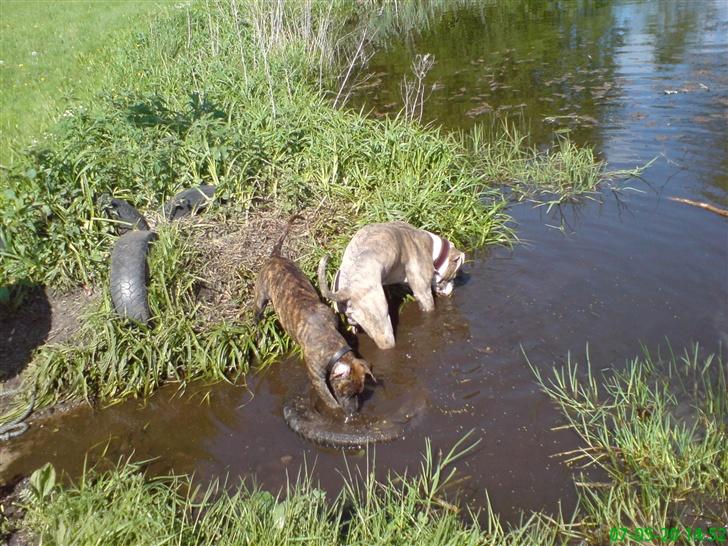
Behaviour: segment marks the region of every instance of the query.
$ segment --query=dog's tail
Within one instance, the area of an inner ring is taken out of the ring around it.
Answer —
[[[271,256],[280,256],[283,243],[286,238],[287,237],[294,222],[299,219],[304,219],[301,215],[297,213],[290,217],[286,226],[281,236],[272,249]]]
[[[318,271],[318,280],[321,293],[325,298],[335,302],[344,302],[350,300],[350,291],[346,288],[333,292],[329,288],[326,278],[326,270],[329,257],[328,255],[324,255],[319,262]]]

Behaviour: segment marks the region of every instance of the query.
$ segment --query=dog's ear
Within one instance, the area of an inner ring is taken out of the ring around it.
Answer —
[[[345,378],[351,373],[351,369],[349,365],[345,363],[341,362],[337,362],[333,368],[331,372],[331,378]]]
[[[368,364],[364,360],[360,360],[362,366],[364,371],[365,375],[369,375],[369,376],[375,383],[377,382],[376,378],[373,374]]]
[[[446,272],[444,276],[450,278],[454,277],[461,268],[464,263],[465,259],[465,253],[455,247],[451,247],[449,255],[449,264]]]

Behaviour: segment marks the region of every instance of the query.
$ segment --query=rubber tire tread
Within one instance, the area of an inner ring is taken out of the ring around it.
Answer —
[[[151,317],[148,301],[148,292],[149,270],[147,259],[147,255],[150,243],[157,238],[156,232],[148,231],[129,231],[120,237],[116,242],[112,251],[110,275],[110,288],[113,307],[120,316],[147,324]]]
[[[390,442],[404,437],[409,430],[418,422],[424,412],[424,405],[420,405],[414,410],[412,418],[406,423],[389,424],[379,429],[375,429],[364,426],[353,430],[331,430],[329,422],[317,412],[312,410],[310,400],[302,396],[295,396],[284,403],[283,411],[284,421],[292,430],[305,439],[321,446],[327,447],[357,449],[370,444]]]

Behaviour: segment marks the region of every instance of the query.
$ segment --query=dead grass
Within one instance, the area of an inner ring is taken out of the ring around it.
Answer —
[[[195,272],[199,277],[198,301],[201,307],[201,317],[204,322],[213,322],[241,320],[250,313],[256,276],[274,246],[285,230],[291,215],[278,210],[260,210],[253,213],[243,213],[232,211],[220,212],[212,218],[202,216],[187,220],[185,228],[199,253],[199,269]],[[303,210],[298,214],[303,218],[294,222],[283,246],[282,254],[299,263],[312,276],[312,265],[320,253],[317,248],[325,245],[329,239],[322,229],[330,215],[320,207]]]

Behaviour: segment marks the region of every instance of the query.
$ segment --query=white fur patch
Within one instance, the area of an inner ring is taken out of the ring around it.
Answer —
[[[350,371],[350,367],[346,364],[341,362],[337,362],[334,366],[331,373],[332,377],[345,377],[349,375]]]

